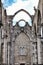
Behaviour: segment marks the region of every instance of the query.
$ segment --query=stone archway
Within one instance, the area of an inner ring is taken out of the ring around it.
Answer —
[[[13,36],[11,38],[13,41],[12,41],[12,51],[11,51],[12,52],[12,55],[11,56],[12,56],[11,62],[12,61],[12,65],[14,64],[16,64],[21,62],[26,62],[28,65],[31,65],[31,44],[32,42],[31,41],[32,41],[32,32],[31,32],[31,27],[27,24],[26,27],[24,27],[24,31],[21,31],[20,27],[17,24],[14,27],[12,26],[13,27],[13,35],[14,35],[14,37]],[[17,14],[22,11],[25,12],[29,16],[29,13],[26,11],[22,9],[15,13],[15,15],[14,16],[13,15],[11,19],[13,19],[13,17],[15,17],[16,14]],[[25,28],[27,28],[25,29]],[[27,51],[27,50],[29,50]],[[25,19],[24,19],[25,20]],[[31,33],[30,32],[31,32]],[[13,39],[14,39],[14,40]],[[13,61],[12,60],[13,60]]]

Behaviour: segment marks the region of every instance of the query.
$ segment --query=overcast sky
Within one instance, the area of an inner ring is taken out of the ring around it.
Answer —
[[[34,15],[35,11],[34,10],[34,6],[37,8],[39,0],[2,0],[3,6],[6,10],[7,11],[7,15],[14,15],[14,13],[21,9],[24,9],[32,15]],[[14,18],[13,19],[14,24],[12,25],[15,25],[17,20],[19,20],[23,18],[27,20],[25,21],[29,21],[28,22],[31,26],[32,24],[31,20],[29,16],[23,12],[20,13]],[[21,15],[22,15],[22,16],[21,17]]]

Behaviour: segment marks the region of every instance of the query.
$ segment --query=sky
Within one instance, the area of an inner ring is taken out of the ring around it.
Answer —
[[[14,15],[16,11],[17,12],[18,10],[23,9],[30,13],[31,15],[34,15],[35,11],[34,11],[34,5],[37,8],[39,0],[1,0],[3,4],[3,6],[6,9],[7,15]],[[22,18],[22,16],[23,16],[23,18],[25,18],[27,22],[29,20],[30,21],[30,19],[27,14],[27,17],[24,17],[24,16],[26,16],[26,14],[22,12],[22,13],[20,13],[13,19],[13,21],[17,21],[18,19]],[[32,22],[29,22],[30,26],[31,24],[30,23]],[[24,16],[23,15],[24,14]],[[20,16],[18,17],[18,16]],[[22,15],[22,16],[21,16]]]
[[[3,6],[7,11],[8,16],[9,15],[12,15],[17,11],[21,9],[21,8],[27,10],[32,16],[34,13],[34,7],[33,9],[34,5],[37,9],[38,3],[39,0],[2,0]]]

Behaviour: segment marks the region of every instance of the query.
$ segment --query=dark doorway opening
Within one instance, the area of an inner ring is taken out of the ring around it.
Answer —
[[[21,63],[20,65],[25,65],[25,63]]]

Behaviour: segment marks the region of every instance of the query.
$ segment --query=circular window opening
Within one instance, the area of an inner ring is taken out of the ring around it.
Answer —
[[[21,27],[24,27],[26,24],[26,22],[22,21],[21,21],[17,24]]]

